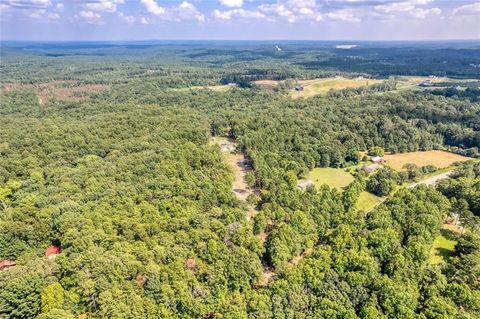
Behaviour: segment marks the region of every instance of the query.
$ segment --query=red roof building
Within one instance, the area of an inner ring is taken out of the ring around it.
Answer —
[[[12,267],[16,265],[16,262],[12,260],[0,260],[0,270],[2,270]]]
[[[56,246],[50,245],[45,251],[45,256],[49,258],[53,258],[55,255],[60,254],[61,250],[62,249],[58,246]]]

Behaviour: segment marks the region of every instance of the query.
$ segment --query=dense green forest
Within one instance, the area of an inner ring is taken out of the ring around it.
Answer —
[[[468,64],[480,64],[478,48],[448,49],[441,47],[376,47],[372,45],[347,52],[377,61],[364,64],[347,63],[344,51],[329,48],[326,44],[284,44],[282,53],[271,52],[271,44],[172,44],[129,45],[97,44],[8,46],[2,51],[0,117],[0,260],[14,260],[17,265],[0,271],[0,317],[13,318],[357,318],[471,319],[480,317],[480,162],[480,106],[477,87],[456,95],[434,91],[395,90],[394,86],[378,89],[345,90],[303,99],[292,99],[284,92],[264,90],[253,84],[221,91],[192,86],[218,85],[233,80],[312,78],[335,75],[372,77],[407,74],[425,75],[434,74],[478,79],[480,70]],[[326,186],[299,191],[296,184],[314,167],[344,168],[359,164],[366,150],[373,149],[394,153],[442,149],[473,158],[456,166],[453,176],[434,187],[397,188],[403,183],[415,179],[412,166],[402,173],[383,168],[369,177],[358,171],[353,182],[342,191]],[[216,136],[232,138],[252,164],[248,182],[259,193],[248,200],[258,212],[251,221],[245,217],[248,204],[237,199],[232,191],[233,173],[225,161],[219,146],[208,142]],[[457,218],[464,229],[454,237],[457,243],[451,256],[439,265],[430,262],[431,248],[446,219]],[[385,201],[367,213],[354,205],[364,190],[386,196]],[[54,92],[101,83],[102,89],[65,96]],[[52,245],[62,250],[55,258],[45,258],[45,250]],[[424,63],[425,49],[437,55],[431,64]],[[57,83],[45,89],[48,99],[39,99],[43,83]],[[379,53],[397,67],[384,67]],[[267,270],[274,274],[267,284],[261,281]],[[455,64],[441,63],[446,59],[456,60]],[[417,68],[406,68],[417,60]]]

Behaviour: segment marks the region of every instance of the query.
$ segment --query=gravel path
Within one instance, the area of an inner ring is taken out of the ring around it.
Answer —
[[[408,186],[409,188],[413,188],[416,186],[421,184],[430,185],[434,186],[435,185],[440,181],[451,177],[452,171],[448,171],[448,172],[443,173],[426,179],[412,184],[413,185]]]

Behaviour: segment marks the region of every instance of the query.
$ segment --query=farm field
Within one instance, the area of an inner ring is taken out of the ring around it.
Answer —
[[[434,241],[432,247],[430,259],[430,264],[438,264],[447,261],[453,254],[455,246],[457,242],[454,237],[454,233],[446,229],[442,229],[440,234]]]
[[[418,167],[429,165],[433,165],[440,169],[450,166],[455,162],[471,160],[471,158],[456,154],[445,151],[437,150],[432,150],[430,151],[422,151],[405,153],[387,154],[384,156],[386,160],[386,164],[396,170],[401,170],[405,164],[410,163],[416,164]]]
[[[293,99],[304,97],[309,97],[328,93],[331,90],[339,90],[349,88],[355,88],[381,83],[383,80],[359,78],[351,79],[340,77],[328,78],[309,80],[300,80],[296,83],[304,87],[303,91],[291,91],[290,95]],[[280,83],[285,81],[263,80],[253,82],[260,87],[266,89],[274,89]]]
[[[333,188],[341,189],[349,185],[354,179],[352,175],[346,172],[342,169],[332,168],[315,168],[307,175],[307,179],[308,179],[314,182],[316,187],[318,188],[324,184],[325,184]]]
[[[361,192],[359,198],[358,198],[356,206],[358,210],[368,211],[370,210],[382,202],[382,198],[370,193],[366,191],[362,191],[364,192]]]
[[[333,78],[330,78],[314,80],[298,81],[298,84],[304,87],[304,91],[292,91],[290,95],[294,99],[296,98],[309,97],[328,93],[331,90],[339,90],[349,88],[358,88],[364,86],[368,86],[373,84],[377,84],[382,82],[382,80],[371,79],[357,78],[353,79],[349,79],[341,77],[337,77]]]

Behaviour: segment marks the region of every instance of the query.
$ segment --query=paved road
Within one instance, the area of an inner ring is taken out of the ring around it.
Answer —
[[[413,188],[421,184],[434,186],[440,181],[444,179],[450,178],[453,171],[454,170],[452,170],[426,179],[412,184],[407,187],[409,188]],[[384,202],[388,197],[389,196],[382,198],[380,202],[376,205],[366,211],[366,214],[370,212],[374,209],[380,204]]]
[[[440,181],[451,177],[452,171],[448,171],[448,172],[443,173],[426,179],[412,184],[413,185],[411,185],[407,187],[412,188],[420,184],[431,185],[435,185]]]

